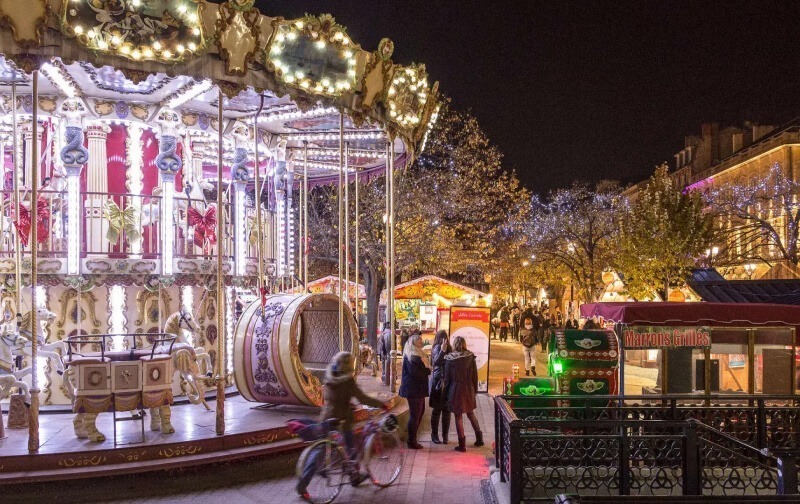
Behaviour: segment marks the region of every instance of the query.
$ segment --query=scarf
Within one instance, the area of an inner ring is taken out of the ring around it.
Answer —
[[[419,348],[413,344],[412,339],[409,339],[406,343],[403,353],[404,357],[410,359],[414,356],[418,356],[426,368],[430,369],[431,367],[430,359],[420,346]]]

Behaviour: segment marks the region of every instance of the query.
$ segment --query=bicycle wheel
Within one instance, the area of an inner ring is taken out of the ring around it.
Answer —
[[[396,481],[402,470],[404,458],[404,448],[399,436],[394,432],[389,433],[380,431],[369,436],[365,448],[365,464],[368,472],[374,484],[383,487],[387,487]]]
[[[329,439],[324,439],[316,442],[305,449],[302,453],[296,467],[298,478],[302,478],[304,470],[314,470],[306,489],[310,497],[309,501],[315,504],[327,504],[333,502],[338,495],[345,480],[346,472],[346,457],[343,448],[337,443]]]

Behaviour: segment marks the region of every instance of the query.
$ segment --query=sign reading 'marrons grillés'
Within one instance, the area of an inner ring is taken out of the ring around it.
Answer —
[[[623,330],[623,347],[629,349],[693,347],[697,348],[710,347],[711,343],[710,329],[703,327],[670,327],[660,326],[656,327],[640,326],[630,326]]]

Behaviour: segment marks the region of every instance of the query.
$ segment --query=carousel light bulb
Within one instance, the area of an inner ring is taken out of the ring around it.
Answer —
[[[276,41],[280,43],[283,43],[285,39],[285,37],[282,33],[278,33],[280,34],[276,35]]]
[[[187,8],[185,4],[182,4],[178,6],[177,11],[182,14],[184,14],[187,12]]]
[[[97,36],[97,32],[93,30],[89,30],[91,31],[87,32],[87,35],[89,39],[93,39]]]
[[[200,36],[201,32],[199,27],[195,27],[192,31],[195,36]]]
[[[131,3],[133,7],[139,7],[141,3],[141,0],[132,0]]]
[[[344,52],[345,59],[352,60],[353,56],[353,54],[350,50]]]
[[[292,41],[296,39],[297,37],[297,33],[293,31],[291,31],[285,36],[291,41]]]
[[[74,32],[78,35],[82,34],[84,31],[83,27],[79,25],[78,25],[74,27]]]
[[[162,46],[160,42],[159,41],[155,41],[152,45],[152,46],[155,51],[160,51],[162,48]]]
[[[143,52],[143,55],[147,58],[152,58],[154,55],[154,53],[152,49],[150,48],[145,48]]]
[[[176,49],[178,53],[182,53],[185,52],[185,48],[182,44],[178,44],[176,47]]]
[[[285,81],[288,83],[292,83],[295,81],[295,77],[290,74],[287,74],[285,77]]]
[[[115,46],[119,45],[121,43],[121,39],[116,35],[113,35],[111,38],[111,44]]]
[[[196,13],[192,13],[188,18],[191,24],[197,24],[199,20],[198,16]]]
[[[189,50],[191,51],[195,51],[197,47],[195,43],[191,42],[188,45]]]
[[[172,54],[171,51],[167,50],[164,50],[162,54],[164,58],[168,59],[171,58]]]
[[[326,46],[326,42],[323,40],[318,40],[315,44],[317,48],[317,49],[321,50],[325,48]]]

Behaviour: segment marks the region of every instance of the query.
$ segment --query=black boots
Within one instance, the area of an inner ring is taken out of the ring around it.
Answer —
[[[447,445],[449,440],[448,438],[450,423],[451,416],[449,412],[442,415],[442,443]]]
[[[435,444],[442,444],[442,442],[438,434],[438,429],[436,425],[432,426],[431,441]]]
[[[475,447],[480,447],[484,446],[483,437],[482,431],[477,431],[476,434],[476,441],[474,444]]]
[[[458,446],[455,447],[455,450],[461,452],[466,452],[466,437],[459,437],[458,440]]]

